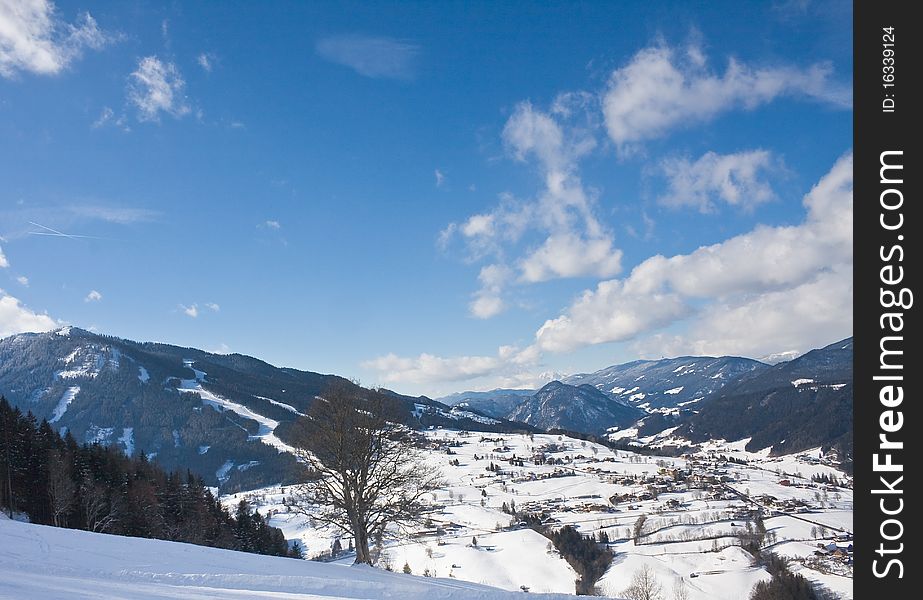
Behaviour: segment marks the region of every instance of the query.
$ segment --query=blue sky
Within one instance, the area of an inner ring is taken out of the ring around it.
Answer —
[[[0,0],[0,336],[72,324],[114,335],[253,355],[275,364],[344,375],[409,393],[442,394],[458,390],[539,385],[560,373],[588,371],[628,360],[687,354],[732,354],[779,359],[852,335],[851,2],[580,3],[66,2]]]

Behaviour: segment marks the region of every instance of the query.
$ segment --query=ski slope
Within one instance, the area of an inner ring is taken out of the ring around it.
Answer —
[[[44,600],[107,599],[157,600],[252,599],[330,600],[335,599],[456,600],[506,600],[533,598],[560,600],[576,598],[565,594],[521,594],[454,579],[428,578],[366,567],[345,566],[293,559],[262,556],[172,542],[115,536],[22,523],[0,516],[0,600],[40,599]]]

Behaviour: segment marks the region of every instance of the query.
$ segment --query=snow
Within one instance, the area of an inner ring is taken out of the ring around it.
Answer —
[[[150,376],[148,372],[144,367],[139,365],[139,373],[138,378],[141,383],[146,383],[150,380]]]
[[[815,381],[812,379],[797,379],[790,382],[794,387],[798,388],[799,386],[813,383]]]
[[[69,405],[80,391],[80,386],[70,386],[63,394],[53,412],[51,419],[49,419],[49,423],[54,423],[60,420],[65,413]]]
[[[55,331],[55,334],[59,336],[66,337],[70,336],[71,330],[71,326],[65,326]]]
[[[255,395],[256,398],[268,401],[272,404],[300,416],[304,416],[304,414],[300,412],[294,407],[288,404],[263,396]]]
[[[673,395],[680,393],[684,388],[684,386],[678,386],[680,387],[673,388],[664,392],[664,394]]]
[[[499,424],[501,421],[472,412],[458,409],[454,406],[446,416],[456,419],[462,419],[466,418],[479,423],[486,424]]]
[[[220,483],[224,483],[228,478],[228,474],[235,464],[233,460],[227,460],[216,472],[216,477]]]
[[[701,401],[703,399],[702,397],[698,397],[688,401],[677,403],[677,407],[681,407]]]
[[[601,589],[616,596],[627,587],[635,571],[645,565],[652,567],[670,598],[675,580],[683,578],[692,600],[735,600],[746,597],[754,584],[769,577],[738,544],[736,534],[747,522],[736,514],[753,506],[735,496],[714,500],[705,492],[680,486],[653,499],[608,500],[615,494],[634,494],[646,488],[638,478],[660,477],[663,469],[688,467],[686,458],[639,455],[561,436],[469,433],[443,429],[424,433],[434,448],[426,460],[441,469],[446,486],[432,496],[435,506],[424,529],[410,539],[385,542],[384,556],[396,572],[406,563],[414,574],[428,572],[515,591],[526,584],[534,591],[573,591],[574,574],[556,552],[547,550],[547,540],[535,532],[518,526],[500,507],[514,502],[520,511],[545,511],[556,520],[553,527],[570,524],[586,535],[606,530],[616,553],[613,566],[600,583]],[[751,496],[770,494],[778,498],[811,501],[819,488],[806,474],[828,472],[842,481],[844,474],[827,465],[812,463],[823,458],[819,450],[778,458],[768,456],[768,451],[746,452],[747,439],[730,442],[716,439],[695,453],[698,461],[710,461],[715,454],[738,457],[747,464],[723,463],[718,467],[731,475],[729,487]],[[222,497],[222,503],[231,508],[244,497],[264,514],[271,511],[270,523],[283,530],[287,538],[299,540],[309,557],[326,553],[341,533],[314,525],[285,505],[289,493],[284,487],[274,486]],[[852,529],[852,490],[840,488],[823,503],[804,513],[779,513],[766,517],[766,527],[777,534],[780,547],[810,539],[812,527]],[[664,528],[639,547],[625,535],[641,514],[647,515],[653,529]],[[841,575],[826,575],[805,566],[801,572],[812,581],[832,578],[831,589],[841,590],[844,598],[851,598],[851,580]],[[540,450],[549,458],[565,460],[564,465],[536,464],[528,458]],[[671,443],[675,426],[645,440],[655,443]],[[784,475],[775,469],[804,473],[807,479],[790,476],[791,486],[780,485]],[[610,432],[610,438],[636,438],[637,429]],[[506,461],[513,455],[526,458],[524,468]],[[490,461],[501,467],[500,474],[485,470]],[[480,549],[470,546],[476,535]],[[440,450],[447,443],[452,455]],[[708,536],[718,534],[718,544]]]
[[[121,361],[121,351],[116,348],[110,348],[110,355],[108,360],[109,364],[113,370],[117,371],[120,367]]]
[[[115,430],[111,427],[101,427],[93,425],[86,431],[86,443],[91,444],[97,443],[104,445],[108,445]]]
[[[726,548],[717,552],[694,552],[673,556],[665,561],[662,556],[648,555],[645,546],[636,549],[631,541],[616,545],[616,550],[630,550],[616,568],[612,568],[601,580],[599,586],[607,595],[617,595],[630,585],[633,574],[646,566],[653,570],[655,577],[662,584],[668,598],[672,593],[673,587],[678,580],[685,582],[690,600],[739,600],[748,596],[751,589],[758,581],[771,579],[766,571],[752,566],[752,558],[739,547]],[[697,578],[689,577],[696,572]]]
[[[694,365],[694,363],[692,364],[686,365],[682,365],[674,369],[673,373],[677,373],[685,369]]]
[[[608,438],[613,441],[625,438],[635,438],[638,434],[638,428],[630,428],[624,430],[616,431],[608,434]]]
[[[209,445],[203,445],[198,447],[198,455],[202,455],[206,454],[209,450],[211,446]]]
[[[641,392],[633,394],[629,397],[629,401],[635,402],[634,401],[643,399],[646,397],[646,393]]]
[[[221,412],[229,410],[245,418],[256,421],[259,425],[258,433],[250,436],[250,441],[259,441],[275,448],[280,452],[294,453],[295,449],[278,438],[274,433],[275,428],[279,425],[278,421],[259,414],[245,406],[220,396],[203,388],[201,382],[205,381],[206,373],[194,369],[196,380],[182,380],[177,391],[185,393],[194,393],[200,396],[203,403],[212,406]]]
[[[40,598],[44,600],[62,600],[131,598],[135,600],[214,600],[230,598],[245,600],[322,600],[351,599],[460,600],[512,600],[523,595],[456,579],[428,578],[361,566],[348,566],[250,554],[164,541],[115,536],[22,523],[0,518],[0,594],[0,598]],[[543,600],[563,600],[575,597],[563,594],[534,596]]]
[[[134,453],[134,448],[133,427],[127,427],[123,428],[123,432],[122,436],[118,438],[118,441],[124,445],[126,456],[132,456]]]
[[[532,592],[543,593],[553,592],[573,593],[575,580],[578,576],[574,569],[555,552],[547,552],[548,539],[529,528],[515,531],[477,535],[478,547],[472,546],[472,536],[467,535],[452,539],[445,539],[443,545],[437,545],[436,539],[415,541],[389,547],[386,552],[394,570],[401,571],[405,563],[410,567],[413,573],[418,575],[427,570],[436,577],[473,578],[480,582],[488,582],[494,586],[513,591],[525,586]]]

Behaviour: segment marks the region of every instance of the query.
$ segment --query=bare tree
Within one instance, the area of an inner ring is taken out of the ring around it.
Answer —
[[[48,464],[49,474],[48,494],[52,512],[53,525],[59,527],[66,526],[67,516],[74,504],[76,487],[73,480],[71,466],[64,452],[50,451]]]
[[[656,578],[652,569],[645,564],[642,569],[634,573],[630,586],[621,593],[625,600],[663,600],[662,590],[662,586]]]
[[[88,530],[94,532],[106,532],[118,519],[118,508],[116,502],[110,502],[103,487],[93,482],[87,475],[84,479],[80,489],[81,505],[86,524]]]
[[[334,527],[353,537],[356,547],[356,563],[374,563],[369,541],[382,539],[385,535],[425,521],[425,497],[442,483],[438,471],[424,462],[422,453],[414,446],[411,431],[400,424],[401,414],[396,400],[382,393],[367,390],[341,380],[328,388],[321,398],[316,399],[307,414],[296,423],[292,441],[302,469],[301,483],[293,487],[294,507],[317,523]]]

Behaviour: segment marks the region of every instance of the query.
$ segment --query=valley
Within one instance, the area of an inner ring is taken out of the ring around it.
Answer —
[[[615,597],[628,586],[635,571],[648,565],[668,592],[680,580],[694,600],[734,600],[768,574],[741,544],[758,529],[758,514],[766,531],[759,544],[793,560],[793,570],[842,598],[851,598],[851,544],[853,494],[849,477],[835,467],[819,450],[778,457],[744,451],[748,439],[732,443],[713,440],[681,458],[620,450],[566,436],[542,434],[490,434],[436,428],[425,432],[431,462],[443,471],[446,487],[435,495],[426,525],[401,538],[384,542],[380,563],[397,572],[407,567],[413,574],[454,578],[516,591],[573,593],[576,572],[532,525],[532,515],[551,527],[573,526],[584,536],[605,534],[614,553],[613,564],[597,586],[603,593]],[[244,499],[270,517],[270,523],[301,544],[309,557],[335,562],[351,563],[348,538],[328,529],[318,529],[290,508],[290,490],[283,486],[270,487],[221,497],[228,507]],[[337,540],[344,552],[338,557],[330,554]],[[835,479],[840,485],[818,483],[811,479]],[[635,527],[642,516],[645,523],[636,538]]]

